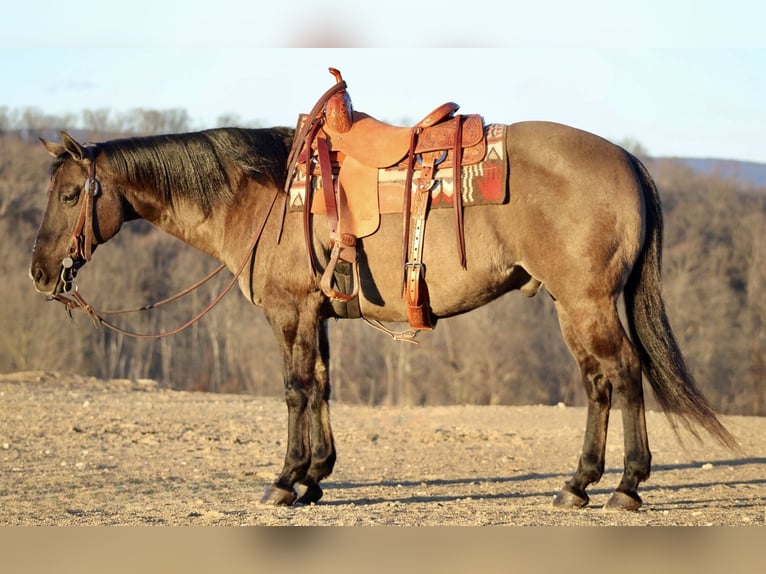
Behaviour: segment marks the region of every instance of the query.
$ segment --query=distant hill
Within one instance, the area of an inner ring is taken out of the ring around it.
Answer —
[[[696,171],[702,172],[706,174],[714,174],[719,175],[725,178],[732,178],[742,183],[748,184],[758,187],[762,187],[766,188],[766,164],[762,163],[748,162],[732,160],[728,160],[693,158],[672,158],[685,164]]]

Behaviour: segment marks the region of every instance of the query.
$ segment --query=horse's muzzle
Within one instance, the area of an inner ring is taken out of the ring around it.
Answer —
[[[50,282],[47,282],[45,273],[41,268],[33,266],[30,269],[29,274],[35,285],[35,289],[40,293],[50,298],[56,295],[71,292],[77,272],[85,263],[84,259],[67,256],[62,261],[57,274],[56,281],[51,289],[49,288]]]

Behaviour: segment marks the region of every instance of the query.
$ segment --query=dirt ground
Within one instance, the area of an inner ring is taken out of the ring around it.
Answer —
[[[561,406],[483,406],[375,408],[332,403],[332,412],[338,455],[335,473],[324,482],[325,496],[317,505],[282,508],[263,506],[257,501],[281,468],[286,434],[286,409],[281,399],[172,391],[147,380],[105,380],[43,372],[24,372],[0,376],[0,525],[740,525],[766,524],[766,418],[726,416],[723,421],[739,440],[743,452],[733,455],[710,440],[700,444],[688,435],[680,445],[662,413],[647,413],[653,459],[653,474],[640,491],[645,505],[635,513],[605,511],[601,508],[620,479],[622,458],[620,411],[612,412],[605,477],[589,490],[592,506],[576,512],[552,509],[551,499],[576,467],[585,419],[584,409]]]

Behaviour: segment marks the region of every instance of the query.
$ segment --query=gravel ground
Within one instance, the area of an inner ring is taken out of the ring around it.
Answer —
[[[640,491],[645,505],[636,513],[612,512],[601,509],[621,475],[622,441],[619,410],[612,414],[605,477],[590,489],[591,506],[578,512],[552,509],[551,499],[576,467],[585,419],[584,409],[560,406],[474,406],[398,408],[331,405],[339,459],[334,474],[324,482],[325,497],[316,505],[282,508],[259,505],[260,495],[278,473],[284,453],[286,411],[282,399],[172,391],[147,380],[106,380],[44,372],[0,374],[0,525],[725,525],[754,526],[766,523],[766,418],[728,416],[721,418],[742,444],[742,452],[734,455],[710,441],[702,443],[686,436],[681,446],[661,413],[649,412],[647,418],[654,465],[652,475]]]

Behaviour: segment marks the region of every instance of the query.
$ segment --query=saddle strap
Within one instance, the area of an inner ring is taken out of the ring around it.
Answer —
[[[310,181],[311,183],[311,152],[313,143],[321,126],[321,122],[316,118],[303,135],[303,139],[300,145],[304,150],[306,154],[307,173],[306,176],[306,200],[304,204],[303,218],[304,230],[304,238],[308,255],[309,273],[314,278],[317,274],[318,264],[315,257],[312,239],[311,210]],[[296,154],[295,159],[297,163],[300,154]],[[293,152],[296,148],[296,144],[294,144]]]
[[[453,182],[454,187],[453,202],[455,214],[455,226],[459,259],[462,268],[466,269],[465,237],[464,233],[462,191],[462,175],[461,171],[462,157],[462,138],[463,116],[457,116],[456,132],[454,150]]]
[[[424,238],[427,214],[431,192],[434,183],[433,176],[433,165],[423,166],[421,175],[418,179],[412,211],[412,242],[409,252],[409,258],[406,264],[406,292],[408,322],[412,328],[422,330],[431,330],[433,326],[430,314],[430,301],[422,264]]]
[[[406,277],[407,263],[409,259],[409,235],[412,204],[412,187],[413,173],[415,161],[415,149],[420,128],[416,127],[411,130],[410,137],[410,143],[407,158],[407,162],[402,210],[403,218],[402,265],[403,272],[402,279],[402,296],[405,296],[406,284]]]
[[[338,226],[339,220],[337,203],[336,198],[336,180],[333,175],[328,143],[325,138],[320,136],[316,139],[317,153],[319,161],[320,173],[326,210],[326,214],[329,231],[329,237],[331,241],[336,241],[338,237]]]

